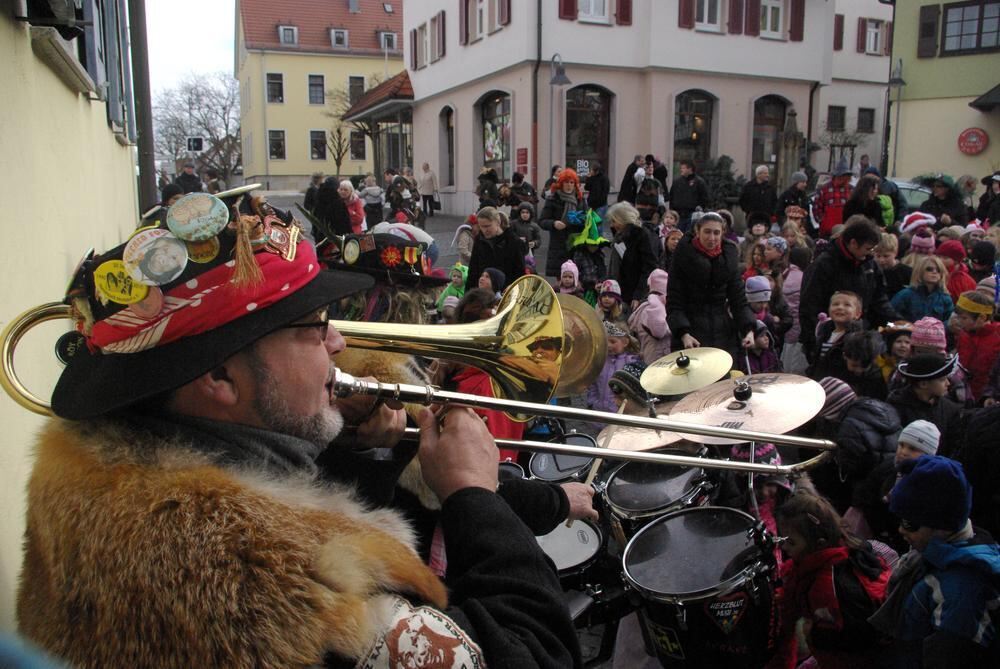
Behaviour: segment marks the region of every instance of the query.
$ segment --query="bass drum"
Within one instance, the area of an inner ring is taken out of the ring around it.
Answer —
[[[559,483],[585,480],[594,459],[589,457],[544,453],[536,453],[531,456],[528,464],[528,468],[532,478],[554,483]],[[571,432],[554,441],[566,444],[596,448],[598,443],[589,435]]]
[[[656,656],[665,667],[763,667],[774,653],[777,636],[777,614],[773,593],[774,558],[771,538],[751,516],[738,510],[721,507],[702,507],[676,511],[650,523],[639,531],[626,547],[623,557],[624,579],[642,598],[639,613],[649,653]]]

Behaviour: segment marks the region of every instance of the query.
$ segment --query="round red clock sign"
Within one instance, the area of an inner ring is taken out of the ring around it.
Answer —
[[[983,152],[987,147],[989,140],[987,133],[982,128],[968,128],[960,133],[958,140],[958,147],[961,152],[968,155],[976,155]]]

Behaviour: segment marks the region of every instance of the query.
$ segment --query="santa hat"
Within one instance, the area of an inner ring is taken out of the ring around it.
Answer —
[[[914,233],[921,227],[930,227],[936,224],[937,220],[933,215],[922,212],[915,212],[905,216],[900,227],[901,234],[910,234]]]

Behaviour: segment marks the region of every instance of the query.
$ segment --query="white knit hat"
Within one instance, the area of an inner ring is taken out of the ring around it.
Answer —
[[[919,419],[912,422],[903,428],[897,440],[898,443],[904,443],[929,455],[935,455],[938,449],[940,438],[940,430],[932,423],[926,420]]]

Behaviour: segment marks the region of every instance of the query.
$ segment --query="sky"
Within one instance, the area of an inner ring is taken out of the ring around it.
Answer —
[[[234,24],[235,0],[145,0],[151,88],[154,96],[158,91],[176,86],[188,73],[209,73],[219,71],[233,72]]]

